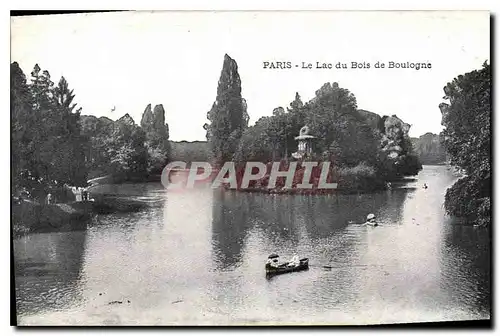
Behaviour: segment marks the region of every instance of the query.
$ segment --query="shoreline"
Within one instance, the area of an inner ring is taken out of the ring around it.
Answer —
[[[94,183],[88,187],[94,201],[81,201],[53,204],[40,204],[25,200],[23,203],[12,205],[12,215],[11,220],[13,233],[15,237],[33,233],[58,232],[83,230],[87,229],[87,224],[95,215],[132,212],[136,212],[152,205],[134,199],[125,193],[108,192],[98,193],[92,193],[92,188],[108,186],[119,186],[144,183],[161,183],[160,175],[156,175],[154,179],[150,176],[142,180],[137,179],[112,183],[108,180],[104,183],[99,183],[100,178],[94,179]],[[339,195],[370,194],[399,189],[399,187],[389,188],[384,184],[377,184],[369,189],[350,189],[346,188],[326,189],[319,189],[315,187],[306,189],[276,187],[270,189],[265,186],[232,189],[227,185],[222,185],[220,189],[224,192],[231,191],[245,193],[256,193],[272,195]],[[390,182],[397,185],[404,184],[417,180],[413,177],[406,177]]]
[[[34,233],[38,233],[61,232],[86,230],[88,224],[94,216],[101,214],[135,212],[139,211],[146,206],[140,202],[120,201],[124,199],[118,197],[101,197],[96,201],[80,201],[67,203],[47,204],[39,204],[28,201],[24,201],[20,204],[11,205],[11,214],[12,236],[18,237]]]
[[[270,189],[263,187],[265,188],[256,188],[234,189],[224,188],[223,191],[233,191],[245,193],[259,193],[264,194],[287,195],[339,195],[362,194],[367,194],[390,190],[386,188],[382,189],[362,190],[333,189],[308,189],[286,188],[276,188]]]

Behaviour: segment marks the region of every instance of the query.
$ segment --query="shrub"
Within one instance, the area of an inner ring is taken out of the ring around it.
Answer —
[[[339,169],[339,189],[347,191],[370,191],[380,189],[383,185],[383,181],[377,177],[375,169],[364,162],[362,162],[357,165],[353,167],[348,167]]]

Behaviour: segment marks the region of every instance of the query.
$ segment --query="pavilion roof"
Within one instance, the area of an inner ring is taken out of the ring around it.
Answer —
[[[300,136],[296,136],[295,139],[295,140],[299,140],[310,139],[316,138],[316,137],[309,135],[298,135]]]

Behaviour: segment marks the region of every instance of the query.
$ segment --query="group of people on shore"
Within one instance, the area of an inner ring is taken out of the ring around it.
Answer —
[[[72,191],[75,196],[75,201],[86,201],[90,200],[88,189],[79,187],[74,187],[73,186]],[[53,204],[57,203],[56,199],[53,194],[49,192],[46,196],[45,201],[46,204]]]
[[[90,199],[88,190],[86,188],[78,187],[73,187],[72,190],[75,195],[76,201],[87,201]]]

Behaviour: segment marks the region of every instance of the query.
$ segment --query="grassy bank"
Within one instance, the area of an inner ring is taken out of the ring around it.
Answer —
[[[50,204],[52,205],[39,204],[28,201],[23,202],[12,206],[12,222],[14,235],[18,235],[30,233],[81,230],[87,228],[87,222],[91,219],[94,211],[92,202],[76,202],[65,204]]]
[[[98,214],[105,214],[121,212],[133,212],[141,210],[147,205],[143,203],[124,197],[117,195],[96,195],[94,201],[75,202],[60,204],[40,204],[28,201],[24,201],[19,204],[12,204],[12,217],[13,232],[15,236],[32,233],[55,232],[85,230],[92,217]]]

